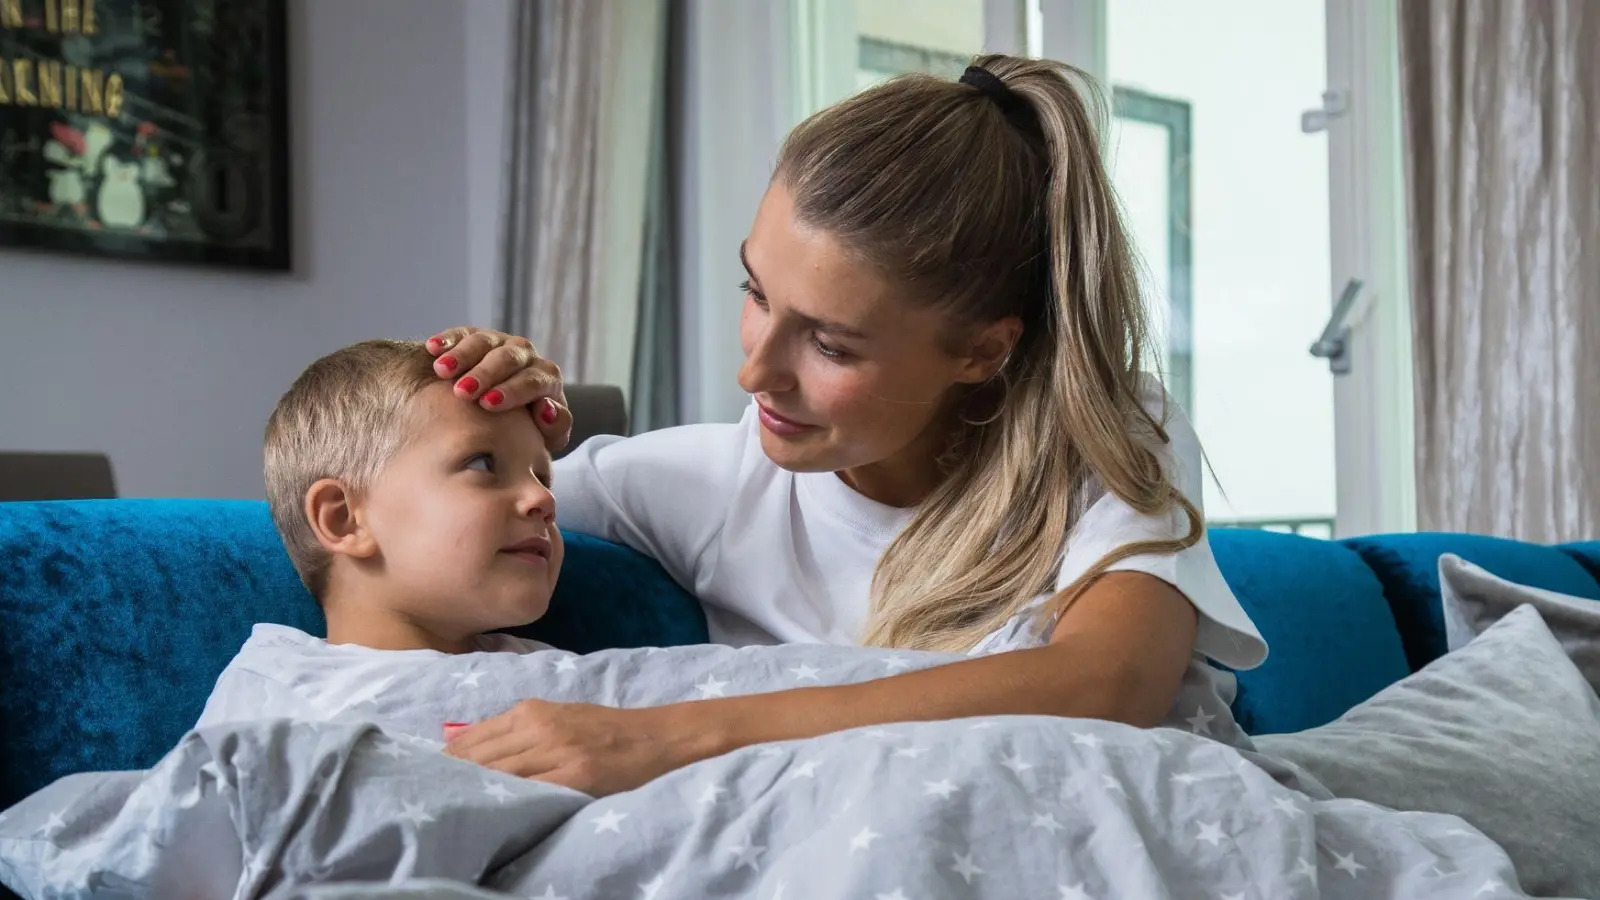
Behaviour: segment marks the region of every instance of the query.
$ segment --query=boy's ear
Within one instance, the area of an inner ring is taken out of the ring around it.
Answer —
[[[372,557],[380,549],[366,525],[353,495],[343,483],[336,479],[324,478],[315,482],[306,493],[304,511],[308,524],[321,546],[332,554],[364,559]]]

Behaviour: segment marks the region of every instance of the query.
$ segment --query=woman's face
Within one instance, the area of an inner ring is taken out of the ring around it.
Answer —
[[[862,492],[883,502],[905,505],[918,501],[931,483],[904,497],[906,484],[937,476],[933,461],[942,448],[953,387],[985,381],[998,369],[1021,329],[1014,318],[957,334],[942,312],[918,305],[869,267],[851,259],[831,234],[796,223],[789,191],[778,181],[766,193],[741,254],[749,276],[740,330],[745,359],[738,382],[758,403],[763,450],[776,464],[792,471],[840,471]],[[869,489],[868,481],[884,485],[879,491]]]

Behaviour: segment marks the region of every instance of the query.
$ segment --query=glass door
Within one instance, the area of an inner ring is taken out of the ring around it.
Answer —
[[[1235,0],[1222,4],[1175,0],[790,0],[794,120],[885,78],[912,70],[955,78],[980,51],[1021,52],[1072,62],[1105,84],[1112,102],[1106,158],[1138,250],[1167,389],[1190,416],[1206,449],[1210,471],[1203,499],[1212,524],[1267,528],[1323,537],[1412,528],[1410,373],[1393,0]],[[1308,350],[1327,325],[1334,299],[1354,280],[1364,285],[1350,313],[1340,374]]]
[[[1327,364],[1306,352],[1327,317],[1331,262],[1327,133],[1301,133],[1301,112],[1325,90],[1327,33],[1322,0],[1234,0],[1222,5],[1153,0],[1115,0],[1105,5],[1105,76],[1112,87],[1114,115],[1106,155],[1144,266],[1146,294],[1161,333],[1168,391],[1189,412],[1215,475],[1206,479],[1204,503],[1215,523],[1272,527],[1329,537],[1333,532],[1337,501],[1333,386]]]

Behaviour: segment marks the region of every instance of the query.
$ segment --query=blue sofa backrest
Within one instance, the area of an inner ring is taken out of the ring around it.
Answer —
[[[321,613],[299,583],[261,502],[206,500],[115,500],[0,504],[0,718],[9,728],[0,743],[0,809],[69,772],[144,767],[156,761],[194,723],[217,675],[257,622],[277,622],[321,634]],[[1397,536],[1336,543],[1264,532],[1218,529],[1209,537],[1225,576],[1273,648],[1263,667],[1240,674],[1235,711],[1245,728],[1260,734],[1321,725],[1443,651],[1435,567],[1439,552],[1454,551],[1505,577],[1599,599],[1600,543],[1557,549],[1452,535]],[[699,604],[651,560],[617,545],[569,533],[567,558],[549,615],[520,633],[581,653],[606,647],[687,644],[708,640]]]

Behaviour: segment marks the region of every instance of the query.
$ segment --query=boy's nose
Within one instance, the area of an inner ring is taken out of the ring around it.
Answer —
[[[552,493],[530,468],[528,481],[518,499],[519,513],[527,517],[551,520],[555,517],[556,502]]]

